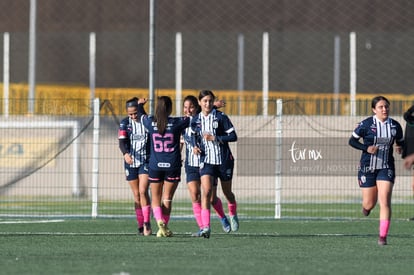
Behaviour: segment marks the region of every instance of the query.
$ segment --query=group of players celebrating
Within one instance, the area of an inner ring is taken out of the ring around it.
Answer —
[[[185,164],[186,180],[192,203],[193,213],[199,229],[193,236],[209,238],[211,233],[210,210],[212,206],[220,219],[223,229],[227,233],[238,230],[239,224],[237,213],[237,203],[232,188],[232,181],[234,165],[234,159],[228,142],[237,141],[237,135],[233,125],[228,116],[216,109],[225,106],[224,101],[217,101],[213,92],[209,90],[201,90],[197,99],[193,96],[186,96],[183,104],[184,116],[178,117],[172,117],[172,99],[167,96],[158,96],[154,114],[147,115],[144,108],[147,99],[139,99],[135,97],[126,101],[126,111],[128,115],[121,121],[118,132],[119,147],[124,157],[125,174],[134,196],[134,202],[139,234],[146,236],[152,235],[151,221],[151,210],[158,226],[157,237],[171,237],[173,233],[168,226],[171,214],[173,198],[181,178],[182,159],[181,152],[185,146]],[[225,214],[222,203],[216,193],[219,180],[228,203],[229,218]]]

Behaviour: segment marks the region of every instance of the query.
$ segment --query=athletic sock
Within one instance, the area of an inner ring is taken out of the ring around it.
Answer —
[[[379,229],[379,236],[382,237],[387,237],[390,225],[390,220],[380,220]]]
[[[143,219],[144,223],[150,222],[150,213],[151,209],[150,205],[146,205],[148,206],[144,206],[142,207]]]
[[[208,227],[210,227],[210,210],[208,209],[201,209],[202,226],[203,228]]]
[[[138,227],[143,227],[144,219],[143,212],[141,208],[137,208],[135,209],[137,224],[138,222]]]
[[[194,202],[192,205],[194,216],[198,226],[200,229],[204,227],[203,226],[201,215],[201,203],[197,202]]]
[[[221,218],[225,217],[225,215],[221,199],[217,197],[215,204],[212,205],[216,213],[219,217],[221,220]]]
[[[237,202],[233,202],[235,203],[228,203],[228,208],[230,217],[231,216],[236,216],[237,214]]]
[[[159,206],[155,207],[154,206],[153,211],[154,217],[157,222],[161,220],[163,221],[162,208]]]
[[[166,224],[168,224],[170,219],[170,215],[167,215],[163,214],[162,216],[165,223]]]

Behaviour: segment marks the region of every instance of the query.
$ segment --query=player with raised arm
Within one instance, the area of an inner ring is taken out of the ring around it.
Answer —
[[[172,232],[168,227],[172,206],[173,197],[176,190],[181,179],[181,164],[180,137],[183,130],[189,126],[190,117],[171,117],[172,109],[172,101],[170,97],[166,96],[162,96],[157,99],[155,114],[152,116],[143,115],[141,120],[148,132],[150,137],[149,181],[151,185],[152,209],[159,229],[157,233],[157,237],[172,237]]]
[[[379,229],[379,234],[378,245],[387,245],[387,237],[390,225],[392,211],[391,210],[391,200],[395,177],[395,166],[393,154],[393,143],[397,144],[396,151],[401,154],[401,147],[404,141],[401,125],[395,120],[389,117],[390,103],[387,98],[381,96],[373,97],[371,105],[374,115],[365,119],[357,125],[348,142],[352,147],[362,151],[358,173],[358,177],[359,185],[362,191],[362,213],[367,217],[375,206],[378,199],[380,204]],[[362,137],[363,143],[359,141]]]
[[[131,187],[134,199],[134,205],[138,227],[138,234],[148,236],[152,233],[150,221],[150,200],[148,192],[149,187],[148,178],[148,167],[149,149],[148,134],[138,118],[140,117],[139,110],[138,99],[135,97],[126,101],[126,109],[128,116],[121,120],[118,132],[119,146],[124,158],[124,166],[126,179]],[[139,104],[143,104],[146,102],[140,102]]]
[[[200,154],[201,160],[200,172],[201,188],[201,214],[202,228],[201,235],[206,238],[209,238],[211,233],[210,224],[210,216],[211,199],[215,181],[220,175],[220,168],[222,164],[223,155],[223,150],[220,144],[237,140],[237,136],[232,126],[228,117],[223,113],[214,108],[215,97],[212,91],[206,90],[201,90],[198,98],[201,108],[201,112],[196,116],[192,118],[191,125],[191,129],[193,137],[192,142],[195,154]]]

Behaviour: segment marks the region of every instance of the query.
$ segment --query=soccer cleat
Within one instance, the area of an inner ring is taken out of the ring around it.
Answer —
[[[231,231],[235,232],[238,231],[239,227],[239,221],[237,215],[233,215],[235,216],[230,216]]]
[[[191,234],[192,237],[202,237],[202,231],[203,231],[201,228],[200,230],[196,232]]]
[[[150,236],[152,233],[152,231],[150,222],[146,222],[145,224],[144,222],[143,235],[146,236]]]
[[[362,208],[362,214],[365,216],[369,216],[369,215],[371,211],[372,210],[368,210],[364,208]]]
[[[157,233],[157,237],[171,237],[172,235],[172,231],[168,229],[167,225],[162,221],[158,221],[157,224],[159,228],[159,231]]]
[[[224,232],[229,233],[231,230],[231,226],[227,218],[228,217],[224,217],[220,219],[222,220],[221,221],[222,227]]]
[[[382,237],[380,236],[378,240],[378,245],[382,245],[380,246],[384,245],[387,245],[387,237]]]
[[[201,236],[205,238],[210,238],[210,235],[211,231],[209,227],[206,227],[202,229],[201,232]]]
[[[143,227],[139,227],[138,230],[138,235],[143,235],[144,228]]]

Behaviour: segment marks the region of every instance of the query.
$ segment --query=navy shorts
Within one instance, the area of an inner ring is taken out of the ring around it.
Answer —
[[[395,178],[395,174],[394,169],[387,168],[385,169],[379,169],[372,171],[364,171],[360,169],[358,173],[358,178],[359,186],[362,187],[372,187],[376,186],[376,181],[380,180],[385,181],[390,181],[388,182],[394,183]]]
[[[220,166],[219,177],[221,181],[228,181],[232,180],[233,176],[234,163],[234,159],[228,160]]]
[[[200,176],[209,175],[215,177],[213,178],[218,178],[218,177],[220,174],[220,165],[215,165],[203,163],[200,168]]]
[[[189,166],[185,166],[186,180],[187,184],[188,183],[192,181],[200,181],[200,169],[199,167]]]
[[[125,162],[124,163],[125,173],[126,179],[127,181],[131,181],[137,179],[138,179],[139,175],[144,174],[148,174],[148,164],[144,164],[138,167],[130,167],[130,165]]]
[[[180,182],[181,178],[181,168],[176,168],[178,169],[170,170],[156,170],[150,169],[149,172],[149,183],[158,182],[162,182],[166,181],[174,183],[176,183]]]

